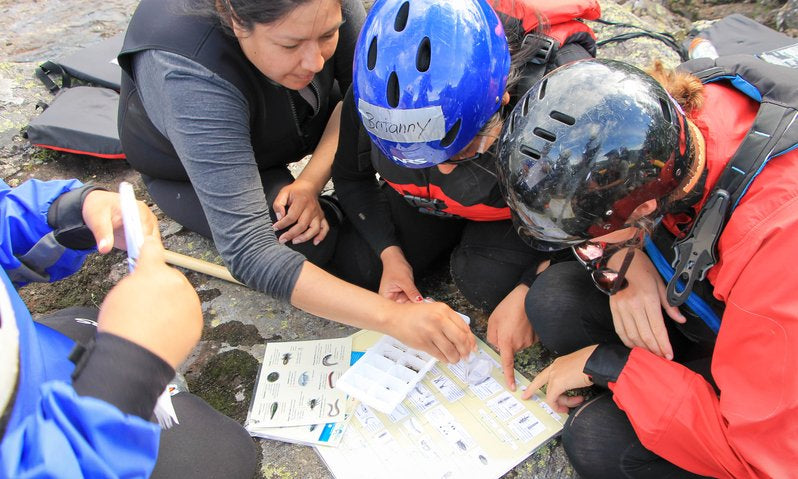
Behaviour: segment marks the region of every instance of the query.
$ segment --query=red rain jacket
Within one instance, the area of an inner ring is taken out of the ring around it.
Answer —
[[[640,348],[634,348],[617,382],[609,385],[618,406],[626,412],[643,444],[650,450],[681,467],[702,475],[724,478],[779,478],[798,477],[798,294],[798,267],[794,265],[798,244],[798,149],[769,161],[734,211],[718,242],[719,261],[708,273],[716,297],[726,304],[712,360],[712,374],[721,392],[719,397],[701,376],[676,363],[662,359]],[[759,105],[732,87],[720,84],[705,85],[706,105],[692,119],[706,138],[708,173],[705,197],[753,123]]]

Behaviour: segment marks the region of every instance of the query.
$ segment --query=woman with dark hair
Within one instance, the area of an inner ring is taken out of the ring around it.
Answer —
[[[120,138],[129,163],[141,174],[152,198],[166,214],[188,228],[212,239],[235,276],[252,286],[265,289],[263,279],[254,277],[270,259],[264,252],[269,248],[268,230],[276,230],[279,241],[305,255],[312,263],[324,267],[334,254],[340,213],[332,200],[318,195],[328,180],[338,132],[340,91],[351,83],[352,50],[365,13],[359,0],[282,0],[266,2],[251,0],[146,0],[140,3],[129,25],[119,60],[124,70],[119,121]],[[312,158],[295,181],[287,166],[312,153]]]
[[[488,340],[499,347],[507,383],[514,389],[513,353],[534,341],[534,332],[503,334],[515,324],[528,324],[522,300],[545,255],[525,245],[515,232],[496,179],[493,145],[503,122],[504,106],[512,106],[519,95],[547,70],[574,59],[588,57],[596,52],[591,30],[573,17],[597,18],[599,5],[592,1],[539,2],[472,0],[451,2],[388,0],[376,3],[367,18],[356,48],[353,87],[344,99],[341,137],[333,168],[333,180],[341,205],[359,235],[341,235],[339,250],[350,252],[338,272],[345,278],[400,302],[421,298],[413,278],[449,256],[453,281],[470,303],[491,313],[488,325]]]
[[[317,315],[359,327],[382,331],[443,360],[456,361],[474,347],[474,341],[460,317],[447,306],[427,304],[400,305],[334,278],[315,265],[325,263],[335,248],[335,234],[328,234],[332,202],[319,203],[316,196],[327,181],[338,135],[339,113],[336,85],[345,90],[351,81],[352,49],[364,14],[360,0],[231,0],[202,2],[204,8],[192,12],[179,0],[142,0],[131,21],[119,58],[124,74],[119,121],[122,143],[130,163],[141,172],[150,194],[163,211],[188,227],[212,237],[221,255],[234,276],[251,287]],[[295,181],[285,166],[312,152],[314,157]]]
[[[535,247],[548,250],[573,248],[574,260],[557,262],[541,273],[526,297],[527,311],[543,345],[559,357],[533,380],[524,397],[546,385],[546,401],[562,413],[572,408],[563,433],[563,446],[580,477],[591,478],[778,478],[795,476],[798,451],[798,376],[794,371],[798,341],[798,271],[783,264],[793,253],[798,235],[798,154],[794,150],[798,134],[787,129],[795,120],[796,71],[784,66],[768,64],[751,55],[737,55],[714,60],[691,60],[675,72],[658,65],[648,74],[620,61],[584,60],[552,72],[529,91],[514,111],[499,143],[499,176],[521,231]],[[593,398],[565,393],[595,384],[601,388]]]

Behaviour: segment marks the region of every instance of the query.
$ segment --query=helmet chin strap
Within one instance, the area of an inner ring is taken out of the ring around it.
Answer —
[[[704,170],[706,163],[706,147],[705,140],[699,128],[689,119],[685,118],[691,136],[692,144],[691,160],[689,165],[689,169],[682,182],[667,198],[668,203],[674,202],[685,197],[689,193],[691,192],[698,182]]]

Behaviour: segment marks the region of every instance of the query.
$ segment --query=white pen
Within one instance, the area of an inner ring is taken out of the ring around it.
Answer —
[[[121,182],[119,188],[120,200],[125,237],[125,241],[127,246],[128,266],[129,272],[133,271],[136,265],[136,261],[139,255],[140,248],[143,242],[143,236],[140,216],[133,188],[131,184],[127,182]]]

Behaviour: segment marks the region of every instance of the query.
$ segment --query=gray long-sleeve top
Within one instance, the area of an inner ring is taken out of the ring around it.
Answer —
[[[218,251],[233,274],[249,286],[283,300],[289,300],[305,259],[302,255],[279,243],[274,233],[250,139],[248,103],[243,94],[230,83],[198,63],[179,55],[159,50],[147,50],[137,53],[132,60],[133,72],[147,115],[157,129],[169,139],[185,168],[204,211]],[[342,0],[345,23],[341,28],[339,42],[334,59],[344,89],[349,86],[354,46],[366,13],[360,0]]]
[[[132,62],[135,77],[147,115],[157,129],[170,140],[187,172],[207,219],[218,251],[235,276],[250,286],[282,300],[289,300],[304,260],[303,256],[278,242],[273,229],[250,139],[248,104],[241,92],[231,84],[198,63],[176,54],[158,50],[146,50],[135,55]]]

